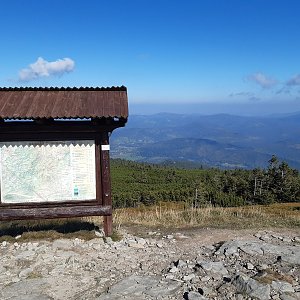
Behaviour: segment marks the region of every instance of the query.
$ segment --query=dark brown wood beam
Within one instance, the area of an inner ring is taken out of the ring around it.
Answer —
[[[103,206],[95,205],[93,206],[78,206],[68,207],[60,206],[62,207],[42,208],[0,208],[0,221],[11,220],[37,219],[41,219],[64,218],[74,217],[95,216],[106,216],[112,214],[112,209],[110,205]]]
[[[110,163],[109,150],[103,149],[102,145],[103,146],[109,146],[109,137],[107,132],[106,132],[102,134],[101,144],[101,163],[102,183],[102,191],[103,195],[102,197],[103,201],[103,205],[107,205],[111,207],[112,207],[111,189],[110,168]],[[103,221],[105,235],[108,236],[112,235],[113,231],[112,220],[112,215],[113,214],[104,216],[104,223]]]
[[[31,122],[21,122],[23,121],[15,122],[2,122],[0,128],[0,133],[4,133],[8,134],[15,133],[24,133],[29,132],[31,133],[36,132],[45,134],[50,132],[53,133],[89,133],[110,132],[120,127],[124,127],[126,122],[124,120],[120,120],[115,122],[113,121],[106,123],[87,121],[56,121],[45,119],[40,119],[42,120]]]

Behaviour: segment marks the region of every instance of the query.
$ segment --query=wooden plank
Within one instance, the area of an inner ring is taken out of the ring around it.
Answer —
[[[28,202],[8,203],[0,203],[0,210],[2,207],[5,208],[25,209],[30,208],[44,208],[51,209],[54,207],[62,206],[65,207],[69,207],[80,206],[78,207],[85,206],[92,206],[99,205],[99,200],[98,202],[96,198],[91,200],[78,200],[74,201],[74,200],[61,201],[57,201],[51,202],[52,201],[46,202]]]
[[[112,210],[111,206],[106,205],[106,206],[95,205],[93,206],[78,206],[68,207],[60,206],[62,207],[42,208],[37,207],[35,208],[0,208],[0,221],[9,220],[36,219],[59,218],[79,217],[90,216],[104,216],[112,214]]]

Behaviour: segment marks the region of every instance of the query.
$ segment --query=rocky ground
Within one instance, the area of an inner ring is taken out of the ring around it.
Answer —
[[[50,242],[46,240],[23,242],[19,238],[12,242],[4,241],[0,243],[0,299],[42,300],[47,299],[176,299],[278,299],[287,300],[300,299],[300,241],[299,232],[292,230],[256,231],[241,231],[201,229],[187,231],[162,233],[158,230],[145,233],[143,238],[124,232],[121,241],[114,242],[109,238],[103,239],[100,232],[95,232],[95,239],[87,241],[76,239],[61,239]]]

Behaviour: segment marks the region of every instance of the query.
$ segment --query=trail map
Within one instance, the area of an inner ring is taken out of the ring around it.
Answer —
[[[37,141],[15,142],[0,142],[0,183],[1,203],[45,202],[73,200],[90,200],[96,198],[95,145],[94,140],[78,140],[74,141],[46,141],[41,142]]]

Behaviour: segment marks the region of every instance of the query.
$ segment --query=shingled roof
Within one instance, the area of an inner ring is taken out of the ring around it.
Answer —
[[[123,86],[120,87],[112,87],[106,88],[102,87],[62,88],[53,87],[49,88],[0,88],[0,118],[5,119],[27,119],[50,118],[107,118],[109,117],[128,118],[128,109],[127,88]]]

